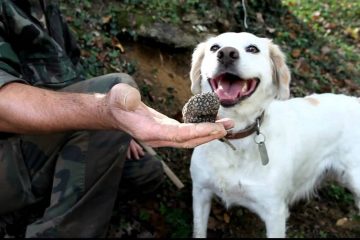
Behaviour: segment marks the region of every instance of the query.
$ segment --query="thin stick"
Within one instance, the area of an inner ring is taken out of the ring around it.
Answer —
[[[220,140],[227,144],[229,146],[235,151],[236,151],[236,147],[227,139],[225,138],[221,138]]]
[[[248,28],[247,21],[247,10],[245,4],[245,0],[242,0],[242,4],[244,12],[244,26],[246,30]]]
[[[168,166],[162,159],[161,161],[165,173],[169,178],[176,186],[178,189],[182,189],[184,186],[184,185],[181,181],[176,175]],[[153,156],[157,155],[157,154],[153,148],[137,140],[136,140],[149,154]]]

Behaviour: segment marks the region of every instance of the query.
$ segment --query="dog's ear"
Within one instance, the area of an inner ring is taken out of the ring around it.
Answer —
[[[276,97],[277,99],[282,100],[288,99],[290,96],[290,84],[291,76],[290,71],[287,65],[286,64],[286,59],[284,54],[280,49],[278,45],[276,45],[270,41],[269,46],[270,52],[270,56],[273,66],[273,82],[274,80],[278,91]]]
[[[201,64],[203,60],[205,51],[205,42],[198,44],[194,51],[192,55],[192,60],[190,73],[191,87],[191,91],[194,95],[195,94],[201,93]]]

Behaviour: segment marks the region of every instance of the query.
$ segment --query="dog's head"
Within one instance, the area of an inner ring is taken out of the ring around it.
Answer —
[[[258,37],[252,34],[244,32],[240,33],[229,32],[211,38],[197,46],[192,57],[192,64],[190,73],[191,85],[191,90],[193,94],[214,91],[219,97],[222,107],[229,108],[239,104],[247,105],[260,104],[262,102],[274,99],[287,99],[289,96],[290,72],[285,62],[285,57],[278,46],[272,43],[270,39]]]

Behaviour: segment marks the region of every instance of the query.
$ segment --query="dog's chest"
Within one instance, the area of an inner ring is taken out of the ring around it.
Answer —
[[[213,177],[209,182],[209,187],[214,193],[220,197],[225,201],[227,205],[231,205],[235,203],[243,202],[244,200],[249,198],[249,187],[251,180],[243,177],[242,172],[235,168],[231,168],[214,171],[212,175]]]
[[[215,194],[219,196],[227,202],[229,201],[232,202],[239,199],[239,197],[244,197],[246,194],[246,186],[244,186],[243,181],[238,172],[236,173],[230,170],[225,171],[219,170],[221,171],[217,170],[219,171],[213,172],[213,178],[208,182],[208,186]]]
[[[255,186],[259,186],[264,184],[261,179],[258,172],[254,171],[261,163],[254,159],[254,155],[259,154],[252,149],[248,149],[238,148],[236,152],[223,150],[224,146],[220,145],[220,148],[207,148],[207,151],[200,151],[194,155],[191,165],[191,170],[193,181],[210,190],[220,197],[229,205],[242,202],[252,198],[250,189]],[[208,149],[218,149],[213,151]]]

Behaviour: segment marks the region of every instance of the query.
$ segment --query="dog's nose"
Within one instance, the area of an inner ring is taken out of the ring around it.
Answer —
[[[238,50],[232,47],[224,47],[218,51],[217,56],[219,62],[225,65],[229,65],[231,64],[238,59],[239,59],[239,54]]]

